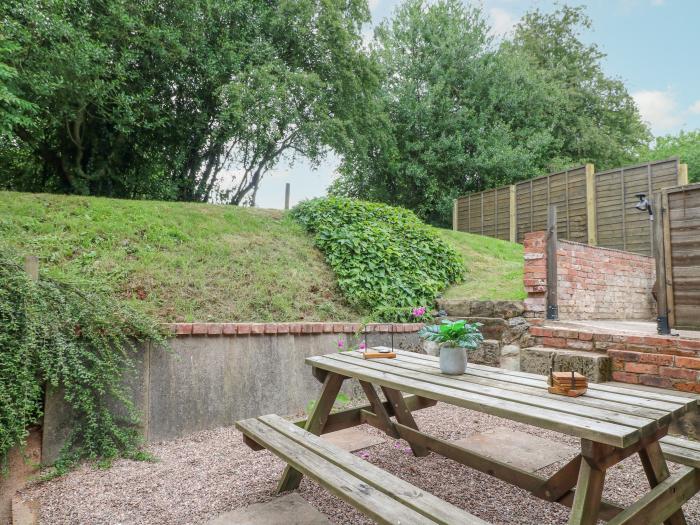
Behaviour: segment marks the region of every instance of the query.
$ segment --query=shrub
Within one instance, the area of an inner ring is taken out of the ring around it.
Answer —
[[[432,304],[439,293],[451,283],[461,280],[464,269],[461,258],[454,249],[441,240],[433,229],[420,221],[411,211],[381,204],[336,197],[314,199],[300,203],[292,211],[292,216],[309,231],[315,234],[315,242],[336,274],[340,288],[352,305],[369,312],[374,321],[400,321],[415,320],[412,314],[412,307]]]
[[[48,386],[60,389],[73,417],[71,434],[56,466],[59,473],[69,467],[80,457],[105,461],[120,455],[137,458],[141,456],[137,446],[139,439],[135,425],[138,421],[138,415],[122,384],[123,374],[133,372],[133,358],[137,342],[148,340],[164,344],[163,334],[153,321],[112,298],[88,283],[74,284],[54,280],[45,275],[37,282],[29,278],[17,261],[17,257],[0,246],[0,460],[5,463],[9,449],[24,444],[29,426],[37,423],[42,415],[44,390]]]

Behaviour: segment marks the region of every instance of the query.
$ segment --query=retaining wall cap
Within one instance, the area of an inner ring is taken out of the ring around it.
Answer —
[[[166,323],[165,328],[176,337],[193,335],[202,336],[229,336],[257,334],[272,335],[294,333],[294,334],[355,333],[362,330],[362,325],[358,323],[336,322],[325,323],[317,322],[275,323]],[[402,333],[417,332],[423,327],[424,323],[373,323],[366,326],[367,332]]]

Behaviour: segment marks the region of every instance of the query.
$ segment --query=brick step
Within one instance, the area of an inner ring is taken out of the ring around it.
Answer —
[[[602,382],[609,381],[611,377],[611,359],[606,355],[597,352],[556,348],[544,346],[537,346],[520,349],[520,371],[544,375],[548,375],[553,355],[554,359],[553,367],[555,371],[573,371],[583,374],[592,382]]]
[[[645,353],[659,353],[689,357],[700,357],[700,339],[672,336],[648,335],[639,335],[609,330],[590,328],[569,327],[558,324],[545,324],[541,326],[531,326],[530,335],[536,344],[554,348],[588,351],[604,352],[615,350]]]

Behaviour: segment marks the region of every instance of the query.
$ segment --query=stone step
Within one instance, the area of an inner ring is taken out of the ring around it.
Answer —
[[[589,351],[555,348],[544,346],[527,347],[520,350],[520,371],[543,375],[548,375],[553,355],[554,359],[553,367],[555,371],[573,371],[583,374],[592,382],[602,382],[609,381],[611,377],[611,360],[606,354]]]
[[[448,317],[479,317],[509,319],[523,316],[525,309],[524,302],[520,301],[491,301],[460,299],[437,299],[438,309],[444,311]]]

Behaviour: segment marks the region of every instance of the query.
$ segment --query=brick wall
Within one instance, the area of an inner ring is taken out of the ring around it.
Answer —
[[[337,333],[353,334],[363,330],[361,323],[327,322],[293,322],[289,323],[174,323],[166,325],[174,335],[192,335],[196,336],[217,335],[243,335],[308,334]],[[423,327],[423,323],[371,323],[364,326],[364,331],[371,333],[402,333],[417,332]]]
[[[557,253],[558,293],[559,318],[563,320],[570,319],[631,319],[650,320],[655,317],[655,305],[651,293],[655,277],[654,258],[627,252],[560,240]],[[530,317],[545,317],[547,280],[546,271],[546,249],[545,232],[526,233],[524,241],[525,253],[524,283],[527,294],[526,305]]]

